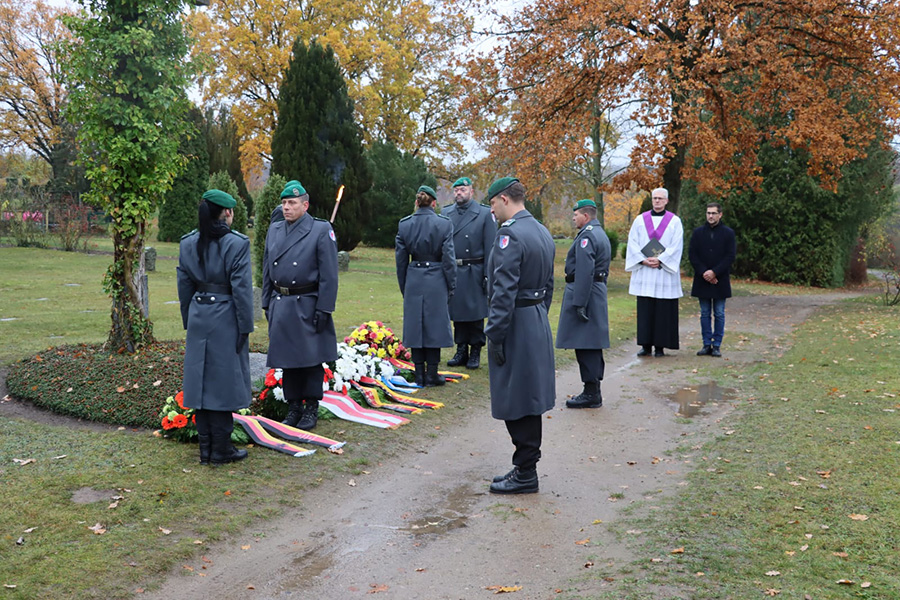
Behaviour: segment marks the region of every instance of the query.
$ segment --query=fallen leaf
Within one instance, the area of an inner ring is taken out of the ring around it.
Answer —
[[[424,572],[427,570],[424,568],[416,568],[415,571],[418,572]]]
[[[659,558],[651,558],[650,561],[654,563],[658,563],[663,562],[663,559]]]
[[[522,586],[500,586],[497,585],[493,586],[489,586],[484,589],[486,589],[494,592],[494,594],[516,592],[522,589]]]
[[[36,460],[32,458],[28,459],[21,459],[15,458],[14,457],[13,462],[19,464],[19,466],[22,466],[36,462]]]
[[[158,530],[161,532],[165,535],[169,535],[171,534],[171,530],[166,529],[162,527],[158,527]]]
[[[588,561],[584,564],[584,568],[590,568],[594,566],[594,564],[592,561]]]
[[[183,569],[188,571],[193,573],[194,569],[192,566],[187,565],[183,565]]]
[[[785,554],[789,556],[793,556],[797,553],[794,551],[785,551]]]
[[[603,521],[599,519],[596,519],[591,523],[595,525],[598,524],[602,524],[603,522]]]
[[[341,448],[329,447],[328,450],[329,452],[334,454],[341,455],[343,454],[343,448]]]
[[[162,380],[158,380],[154,382],[151,384],[155,387],[157,387],[162,384]]]
[[[118,507],[118,501],[116,501],[109,504],[108,509],[114,509]]]
[[[357,484],[355,480],[356,479],[351,479],[348,481],[348,485],[352,487],[355,487]]]
[[[773,597],[781,593],[780,590],[769,588],[764,591],[764,595],[768,596]]]
[[[849,556],[847,552],[833,552],[832,555],[837,557],[846,558]]]
[[[255,590],[255,585],[254,587],[251,583],[249,586],[248,584],[246,589],[251,590]]]
[[[98,522],[93,526],[87,528],[91,530],[97,535],[100,535],[105,534],[107,530],[105,529],[103,525]]]
[[[854,581],[853,580],[845,579],[841,579],[836,582],[836,583],[842,585],[853,585]]]
[[[251,545],[242,545],[241,548],[243,550],[249,550],[251,547]]]
[[[37,529],[37,527],[32,527],[23,531],[23,533],[30,533]]]
[[[773,577],[780,576],[781,574],[779,571],[775,570],[771,570],[765,573],[768,576]]]
[[[580,540],[575,542],[576,545],[585,545],[589,543],[590,542],[590,538],[585,538],[587,539]]]
[[[804,545],[800,547],[800,551],[804,553],[807,549],[808,551],[809,545],[808,544],[804,544]]]
[[[860,587],[865,588],[871,587],[871,582],[862,582],[860,585]]]
[[[14,584],[4,584],[4,588],[11,589],[16,589],[17,586]]]
[[[862,514],[851,514],[847,516],[853,520],[860,521],[864,521],[868,520],[869,516]]]
[[[684,547],[680,547],[670,551],[671,554],[682,554],[685,552]]]
[[[230,490],[226,490],[224,493],[225,496],[229,496],[233,494],[232,493]]]
[[[123,393],[124,392],[126,388],[122,386],[118,386],[115,390],[119,393]]]
[[[198,545],[202,545],[203,543],[203,541],[198,539],[193,541],[193,544]]]
[[[369,594],[384,592],[388,591],[389,587],[385,584],[370,584],[370,588],[373,588],[368,591]]]

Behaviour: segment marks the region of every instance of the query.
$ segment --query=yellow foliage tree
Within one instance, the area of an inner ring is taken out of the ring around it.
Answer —
[[[462,154],[451,63],[454,48],[467,39],[472,24],[463,4],[445,0],[431,2],[424,0],[214,0],[207,11],[196,11],[190,18],[198,42],[194,51],[210,56],[212,65],[203,80],[206,99],[230,100],[241,143],[242,163],[246,174],[259,169],[271,156],[270,142],[276,121],[279,87],[296,38],[331,46],[339,60],[366,141],[381,139],[392,142],[400,149],[418,155],[441,153],[455,155]]]

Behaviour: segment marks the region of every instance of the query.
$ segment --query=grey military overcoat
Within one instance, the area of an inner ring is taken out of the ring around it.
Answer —
[[[453,341],[447,300],[456,288],[457,269],[453,241],[453,226],[448,218],[435,213],[432,207],[418,209],[415,213],[400,220],[395,243],[396,271],[400,290],[403,297],[403,344],[410,348],[438,348],[453,346]]]
[[[248,334],[253,331],[252,304],[252,286],[249,239],[240,233],[232,232],[209,242],[203,267],[200,265],[197,248],[199,233],[194,231],[181,238],[177,276],[177,287],[186,339],[183,379],[184,405],[189,408],[222,411],[235,411],[250,406],[251,390],[248,343],[246,341],[239,353],[236,349],[239,334]],[[197,292],[198,284],[231,285],[231,293]]]
[[[282,221],[271,224],[268,231],[263,262],[262,306],[267,312],[269,328],[268,366],[276,368],[297,368],[310,367],[337,359],[337,344],[333,320],[329,319],[323,333],[317,333],[313,322],[316,310],[331,314],[335,309],[338,287],[338,267],[336,238],[329,222],[311,217],[308,213],[292,224]],[[296,288],[313,285],[317,289],[300,294],[287,295],[280,293],[277,287]]]
[[[514,420],[531,415],[539,415],[553,408],[555,401],[555,361],[552,335],[547,312],[552,300],[555,245],[549,231],[525,209],[500,226],[488,263],[489,313],[485,333],[491,344],[503,344],[506,362],[500,367],[489,354],[489,369],[492,415],[495,419]],[[529,306],[515,306],[535,299],[543,301]]]
[[[455,203],[444,207],[441,213],[449,218],[453,225],[453,235],[454,249],[457,260],[457,282],[456,291],[449,303],[450,318],[454,321],[475,321],[485,319],[488,313],[485,274],[486,264],[495,238],[497,227],[492,217],[490,208],[473,201],[469,201],[464,211]],[[479,259],[483,262],[474,264],[459,264],[467,259]]]
[[[578,232],[566,257],[565,270],[567,280],[574,276],[574,282],[566,283],[557,331],[556,348],[579,349],[604,349],[610,347],[608,322],[607,283],[594,280],[597,275],[608,276],[611,249],[609,240],[597,219],[593,219]],[[575,308],[579,306],[585,306],[590,320],[584,323],[578,316]]]

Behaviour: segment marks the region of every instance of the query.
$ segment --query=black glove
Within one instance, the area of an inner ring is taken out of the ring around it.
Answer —
[[[586,322],[590,320],[585,306],[576,306],[575,309],[578,317],[581,321]]]
[[[268,309],[263,307],[264,317],[268,324],[269,319],[268,314]]]
[[[495,343],[488,340],[488,347],[489,355],[498,366],[503,366],[506,361],[503,343]]]
[[[249,334],[245,333],[242,333],[238,335],[236,346],[236,353],[241,353],[244,347],[248,340]]]
[[[320,310],[316,310],[313,320],[313,324],[315,328],[316,333],[323,333],[326,329],[330,315],[329,313]]]

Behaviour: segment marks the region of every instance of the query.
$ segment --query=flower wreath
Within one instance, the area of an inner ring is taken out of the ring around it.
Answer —
[[[185,407],[183,401],[183,390],[173,396],[168,397],[160,414],[162,433],[162,437],[171,438],[183,442],[191,442],[197,439],[196,417],[194,409]],[[235,427],[232,433],[232,441],[237,444],[248,444],[250,439],[241,427]],[[244,415],[252,414],[249,409],[240,409],[238,413]]]

